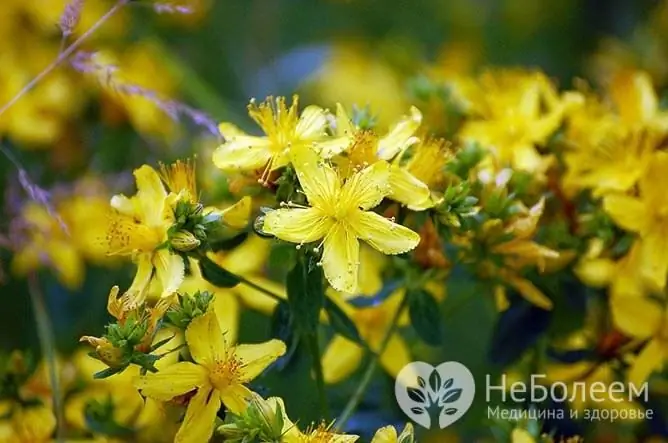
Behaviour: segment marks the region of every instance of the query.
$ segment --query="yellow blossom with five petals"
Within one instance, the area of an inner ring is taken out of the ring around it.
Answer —
[[[360,239],[384,254],[400,254],[414,249],[421,239],[418,234],[372,211],[389,193],[389,165],[382,160],[354,174],[344,181],[336,170],[318,158],[318,154],[309,147],[293,150],[293,163],[299,181],[311,207],[287,207],[270,212],[264,218],[263,231],[285,241],[301,244],[322,240],[324,246],[321,261],[325,276],[333,288],[348,293],[355,292],[358,276]]]
[[[156,373],[148,374],[137,379],[135,385],[145,396],[163,401],[169,401],[176,397],[195,392],[189,402],[184,420],[176,436],[176,442],[197,442],[208,441],[212,434],[217,413],[223,403],[231,413],[240,414],[245,409],[253,394],[245,384],[256,378],[272,363],[286,352],[285,344],[279,340],[271,340],[258,344],[244,344],[230,347],[227,342],[214,312],[210,311],[194,319],[186,330],[186,342],[194,362],[178,362]]]

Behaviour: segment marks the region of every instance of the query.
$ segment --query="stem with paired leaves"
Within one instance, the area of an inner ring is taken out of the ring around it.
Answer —
[[[363,398],[375,373],[379,363],[380,357],[385,351],[392,336],[396,329],[399,319],[407,305],[408,301],[408,296],[404,294],[402,300],[393,317],[390,324],[381,342],[379,349],[375,353],[370,352],[368,363],[361,380],[352,396],[335,422],[335,429],[342,430],[346,423],[350,418]]]

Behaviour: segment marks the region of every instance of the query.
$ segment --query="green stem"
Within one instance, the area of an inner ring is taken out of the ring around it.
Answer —
[[[242,276],[236,274],[232,274],[238,279],[240,283],[245,285],[258,291],[270,297],[279,302],[286,302],[286,299],[277,294],[272,291],[265,288],[249,280]]]
[[[44,358],[47,364],[48,374],[51,387],[51,392],[54,412],[57,424],[55,437],[57,442],[63,441],[63,434],[64,413],[57,368],[57,363],[56,348],[52,324],[39,285],[38,279],[36,274],[32,273],[28,276],[28,285],[29,293],[34,312],[38,337]]]
[[[326,419],[330,415],[328,402],[326,394],[322,363],[317,331],[317,330],[312,333],[306,334],[305,337],[312,359],[313,370],[315,375],[321,418]]]
[[[384,353],[391,338],[397,327],[398,321],[408,302],[408,298],[405,293],[402,300],[391,321],[391,323],[382,340],[379,348],[376,353],[370,353],[368,363],[361,380],[352,396],[337,419],[335,425],[335,429],[340,431],[345,425],[355,411],[362,400],[366,392],[379,364],[380,356]]]

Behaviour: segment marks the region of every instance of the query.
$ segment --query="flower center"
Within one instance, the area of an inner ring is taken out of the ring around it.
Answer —
[[[226,389],[231,385],[240,383],[240,369],[242,365],[242,361],[234,357],[231,357],[223,361],[217,360],[213,368],[208,375],[211,383],[218,391],[222,391]]]

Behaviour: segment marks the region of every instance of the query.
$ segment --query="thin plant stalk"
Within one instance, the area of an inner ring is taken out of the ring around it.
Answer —
[[[368,364],[356,389],[336,421],[334,426],[337,430],[341,431],[361,402],[371,382],[379,364],[380,357],[386,349],[391,338],[397,327],[399,319],[407,305],[408,297],[404,295],[401,302],[392,319],[390,325],[382,339],[379,349],[376,353],[370,352]]]
[[[55,438],[57,442],[63,441],[63,430],[64,418],[63,399],[58,374],[55,336],[50,318],[43,295],[41,291],[37,275],[34,272],[28,275],[28,289],[34,313],[38,337],[44,360],[46,362],[51,390],[54,414],[56,418],[56,431]]]

